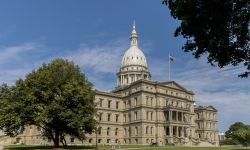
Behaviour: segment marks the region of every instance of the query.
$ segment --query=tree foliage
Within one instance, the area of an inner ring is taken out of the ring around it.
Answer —
[[[208,54],[207,59],[209,63],[213,65],[216,64],[221,68],[228,65],[244,65],[246,69],[240,76],[242,77],[246,77],[250,75],[250,38],[249,34],[250,26],[250,0],[163,0],[163,4],[167,5],[171,11],[171,15],[176,19],[180,20],[181,22],[180,26],[175,30],[175,36],[182,36],[188,40],[183,47],[184,52],[192,52],[195,58],[199,58],[203,54]]]
[[[241,122],[237,122],[233,124],[232,124],[229,129],[226,133],[226,138],[233,140],[238,142],[244,146],[248,146],[250,143],[250,125],[247,125]]]
[[[92,90],[92,84],[87,79],[84,74],[81,73],[79,67],[66,60],[60,59],[56,59],[49,64],[45,64],[40,68],[28,74],[24,80],[21,79],[17,81],[14,86],[2,85],[0,89],[0,129],[4,131],[7,135],[14,136],[18,135],[28,125],[35,125],[42,128],[43,135],[53,140],[55,147],[59,146],[60,137],[63,139],[66,134],[79,138],[80,140],[84,139],[86,133],[91,133],[95,127],[95,123],[94,116],[96,111],[94,101],[94,93]]]

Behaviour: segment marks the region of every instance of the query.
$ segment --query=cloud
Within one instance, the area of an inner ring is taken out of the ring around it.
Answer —
[[[119,67],[121,58],[123,53],[126,49],[126,46],[118,41],[113,42],[104,46],[100,46],[90,47],[87,46],[82,44],[81,48],[68,55],[70,56],[66,56],[67,59],[72,60],[78,64],[80,66],[86,69],[92,69],[94,72],[99,73],[115,73]]]
[[[36,49],[36,48],[38,45],[34,43],[26,43],[19,45],[15,46],[5,47],[0,48],[1,53],[0,54],[0,60],[3,61],[9,61],[7,60],[11,59],[15,58],[19,56],[19,54],[24,53],[28,51],[30,51]]]

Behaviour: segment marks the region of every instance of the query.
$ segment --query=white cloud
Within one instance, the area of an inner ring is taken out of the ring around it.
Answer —
[[[39,45],[35,43],[25,43],[20,45],[7,47],[0,48],[1,53],[0,54],[0,60],[3,61],[9,61],[11,59],[15,58],[19,56],[19,54],[24,53],[28,51],[35,50]]]

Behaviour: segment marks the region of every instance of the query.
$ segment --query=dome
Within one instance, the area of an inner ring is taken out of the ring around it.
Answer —
[[[131,32],[130,40],[131,44],[129,49],[125,52],[121,61],[121,67],[118,73],[117,74],[117,83],[118,87],[121,87],[129,85],[132,83],[142,79],[147,80],[151,80],[151,75],[149,71],[148,70],[147,65],[146,58],[143,52],[138,48],[137,43],[138,36],[135,29],[135,23],[133,26],[132,34]]]
[[[130,65],[137,66],[142,66],[147,68],[147,65],[146,58],[142,51],[136,46],[131,46],[125,53],[122,59],[121,64],[121,68],[128,66],[132,66]]]

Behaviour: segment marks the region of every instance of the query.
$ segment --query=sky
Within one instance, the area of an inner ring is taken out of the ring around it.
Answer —
[[[129,39],[134,19],[136,23],[136,29],[139,36],[138,46],[144,53],[147,59],[148,67],[152,76],[152,80],[161,81],[168,81],[168,54],[170,53],[176,58],[171,64],[171,79],[195,93],[195,103],[198,105],[213,105],[218,111],[218,128],[220,132],[228,131],[229,126],[238,120],[250,125],[250,78],[240,78],[236,76],[244,71],[244,67],[240,66],[235,67],[229,66],[222,69],[208,65],[205,55],[197,60],[193,58],[192,54],[183,52],[181,48],[185,41],[182,37],[174,38],[174,32],[180,22],[172,18],[167,7],[161,3],[161,0],[151,0],[146,1],[140,0],[109,0],[105,1],[91,0],[76,0],[72,1],[68,0],[2,0],[0,6],[0,83],[14,84],[16,80],[20,78],[24,79],[27,74],[40,67],[43,63],[47,63],[56,58],[64,58],[73,61],[80,66],[82,72],[86,74],[89,80],[94,84],[94,88],[100,90],[109,91],[115,88],[116,84],[116,74],[119,69],[123,55],[130,45]]]

